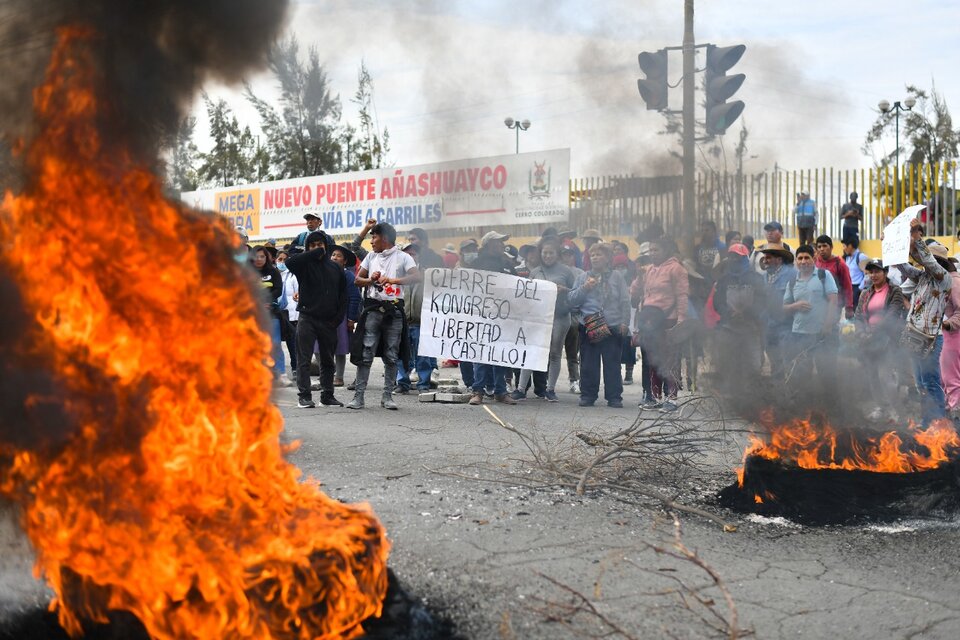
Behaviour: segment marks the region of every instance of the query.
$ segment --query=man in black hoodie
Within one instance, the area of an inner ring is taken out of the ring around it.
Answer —
[[[335,370],[334,354],[337,343],[337,329],[345,316],[348,302],[346,277],[342,268],[330,260],[325,249],[333,244],[322,231],[313,231],[306,238],[306,252],[291,256],[286,260],[287,267],[297,278],[299,284],[298,321],[296,338],[298,357],[297,382],[300,408],[312,408],[316,406],[311,397],[310,365],[315,342],[319,345],[319,355],[321,394],[321,406],[344,406],[334,396],[333,382]]]

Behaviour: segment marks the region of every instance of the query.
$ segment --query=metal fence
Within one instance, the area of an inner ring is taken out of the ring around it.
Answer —
[[[927,225],[929,235],[955,235],[958,229],[958,207],[956,185],[957,162],[873,169],[843,170],[832,168],[801,170],[776,169],[754,174],[740,173],[702,172],[696,175],[696,220],[713,219],[723,231],[733,229],[761,237],[763,224],[771,220],[781,221],[787,236],[796,235],[794,209],[798,192],[805,191],[818,203],[818,233],[841,236],[839,211],[851,192],[857,192],[864,209],[861,238],[877,240],[884,225],[902,209],[913,204],[928,204]],[[668,233],[679,234],[682,218],[682,181],[680,176],[653,177],[619,176],[603,176],[570,180],[571,225],[578,229],[595,228],[605,235],[635,235],[656,219]],[[535,229],[523,230],[532,234]]]

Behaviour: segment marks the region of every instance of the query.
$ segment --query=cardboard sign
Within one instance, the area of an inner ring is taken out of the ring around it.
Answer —
[[[542,371],[547,371],[557,289],[556,284],[542,280],[532,280],[504,274],[468,269],[427,269],[424,275],[424,287],[418,355]]]
[[[882,244],[882,259],[884,266],[889,267],[908,262],[910,245],[910,222],[920,214],[926,205],[914,205],[906,209],[884,228]]]

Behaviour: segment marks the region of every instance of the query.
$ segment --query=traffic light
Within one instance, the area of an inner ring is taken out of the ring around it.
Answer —
[[[668,109],[667,52],[664,48],[653,53],[645,52],[638,54],[638,61],[641,71],[646,75],[646,79],[637,79],[639,92],[646,105],[646,109],[660,111]]]
[[[745,79],[745,74],[727,75],[727,71],[739,61],[745,51],[745,45],[725,47],[708,45],[706,53],[706,76],[705,83],[706,105],[706,132],[710,135],[722,135],[733,122],[740,116],[744,109],[744,103],[740,101],[726,102],[742,85]]]

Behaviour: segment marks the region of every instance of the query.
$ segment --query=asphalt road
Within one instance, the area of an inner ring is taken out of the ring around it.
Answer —
[[[503,429],[480,407],[418,403],[415,396],[398,396],[399,412],[379,408],[379,382],[374,371],[367,410],[297,409],[294,389],[280,389],[275,397],[287,420],[284,438],[303,442],[291,459],[338,500],[370,502],[386,527],[393,546],[389,562],[405,586],[437,613],[453,621],[461,637],[475,639],[580,638],[620,630],[609,638],[720,638],[730,610],[710,571],[724,584],[737,609],[737,626],[762,638],[960,638],[960,560],[960,522],[907,522],[883,527],[811,528],[720,511],[709,502],[715,490],[730,483],[743,445],[736,432],[696,464],[699,470],[679,486],[679,500],[710,509],[737,523],[737,532],[726,532],[712,521],[681,513],[681,541],[696,560],[672,558],[652,548],[675,552],[672,520],[656,503],[639,504],[629,496],[539,487],[523,480],[531,456],[517,436]],[[611,433],[636,419],[640,388],[627,387],[624,409],[577,408],[575,395],[561,391],[559,405],[531,399],[516,406],[491,405],[499,416],[563,454],[574,432]],[[43,604],[48,594],[30,575],[29,550],[9,517],[0,521],[0,617]]]

